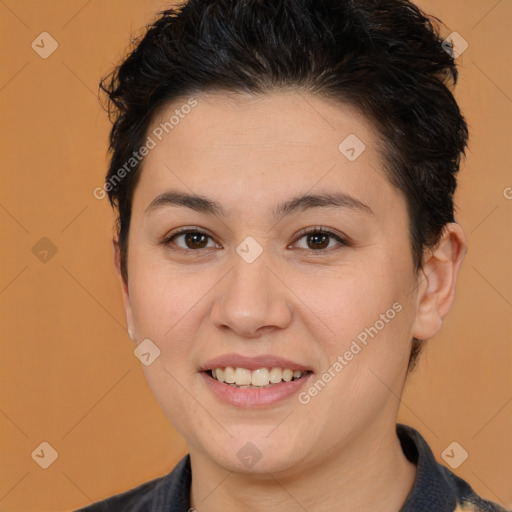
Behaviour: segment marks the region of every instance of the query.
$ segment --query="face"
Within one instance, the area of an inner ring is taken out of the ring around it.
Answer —
[[[124,287],[127,318],[135,340],[160,351],[159,357],[143,368],[150,387],[168,418],[185,438],[192,452],[230,471],[277,472],[311,467],[344,450],[364,433],[395,424],[398,401],[405,377],[412,338],[426,328],[418,312],[422,286],[413,266],[405,198],[385,177],[377,136],[367,121],[350,108],[317,97],[288,93],[251,97],[239,95],[196,95],[197,104],[167,133],[157,130],[182,105],[176,103],[159,113],[148,133],[156,143],[146,156],[134,197],[128,249],[128,285]],[[252,467],[249,457],[261,459]]]

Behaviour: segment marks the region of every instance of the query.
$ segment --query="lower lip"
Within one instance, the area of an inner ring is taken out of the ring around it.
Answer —
[[[206,384],[213,394],[226,403],[243,408],[254,408],[272,405],[288,397],[297,393],[305,384],[313,374],[309,373],[297,380],[275,384],[270,387],[254,388],[255,389],[234,387],[224,383],[222,383],[211,377],[205,372],[200,372]]]

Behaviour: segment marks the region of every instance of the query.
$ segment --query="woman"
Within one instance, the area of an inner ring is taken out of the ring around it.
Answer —
[[[168,418],[187,441],[189,452],[168,475],[80,510],[166,511],[271,510],[418,512],[499,511],[503,508],[477,496],[470,486],[436,461],[420,432],[396,422],[402,387],[425,341],[435,336],[453,303],[457,276],[465,251],[465,234],[454,218],[453,198],[459,166],[468,138],[467,126],[450,89],[458,81],[453,48],[442,41],[431,21],[408,0],[344,1],[340,0],[194,0],[162,13],[126,60],[102,83],[114,121],[111,137],[111,162],[104,188],[119,215],[114,257],[122,286],[129,335],[135,342],[149,385]]]

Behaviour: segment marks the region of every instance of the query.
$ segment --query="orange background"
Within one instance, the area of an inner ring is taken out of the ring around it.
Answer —
[[[0,295],[2,348],[0,362],[2,385],[0,393],[0,511],[70,511],[168,472],[187,450],[184,442],[167,421],[146,385],[139,362],[133,355],[134,344],[127,338],[118,282],[112,264],[112,214],[107,201],[93,198],[93,189],[102,185],[107,163],[106,148],[109,125],[97,99],[97,81],[123,56],[130,34],[137,34],[164,4],[154,0],[94,0],[42,1],[8,0],[0,3],[0,33],[3,65],[0,70],[2,185],[0,189],[1,256]],[[430,342],[406,387],[399,420],[416,428],[425,436],[437,458],[452,441],[457,441],[470,456],[455,472],[468,481],[479,494],[512,508],[511,462],[512,458],[512,243],[512,188],[512,71],[509,62],[512,39],[512,2],[505,0],[423,0],[419,5],[445,22],[448,32],[457,31],[469,42],[469,49],[460,57],[461,79],[456,93],[471,129],[471,150],[461,172],[457,197],[458,219],[467,233],[469,250],[460,275],[455,306],[445,321],[441,334]],[[30,455],[45,440],[58,452],[58,459],[47,469],[42,469]],[[45,30],[58,42],[58,50],[43,60],[30,45]],[[58,251],[44,263],[34,255],[33,246],[49,250],[48,238]]]

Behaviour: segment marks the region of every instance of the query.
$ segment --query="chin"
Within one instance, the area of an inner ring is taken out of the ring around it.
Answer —
[[[266,475],[270,473],[286,472],[293,468],[304,458],[305,450],[304,442],[300,443],[289,436],[280,436],[268,433],[273,430],[267,427],[258,429],[251,428],[249,432],[240,432],[232,437],[227,435],[213,447],[211,438],[203,440],[204,451],[217,464],[228,471],[239,473],[258,475]]]

